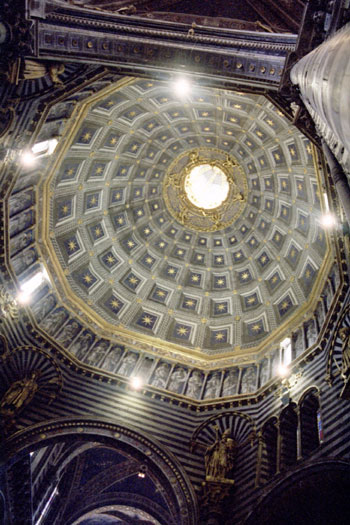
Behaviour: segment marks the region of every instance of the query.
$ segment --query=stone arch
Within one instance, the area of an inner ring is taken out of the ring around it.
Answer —
[[[124,450],[140,465],[144,465],[156,476],[172,505],[171,521],[177,525],[195,525],[198,521],[198,511],[196,497],[192,486],[184,470],[172,453],[150,436],[122,423],[88,417],[81,418],[60,418],[48,423],[34,425],[10,437],[5,443],[2,451],[3,457],[9,458],[11,462],[31,451],[65,440],[80,442],[93,442],[117,450]],[[110,500],[103,502],[110,505]],[[82,507],[81,511],[85,512],[86,508]]]

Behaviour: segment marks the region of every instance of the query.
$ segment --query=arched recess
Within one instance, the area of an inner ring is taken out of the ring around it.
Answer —
[[[60,442],[65,441],[72,445],[75,441],[78,444],[91,443],[102,448],[118,451],[126,457],[131,458],[127,468],[135,469],[125,473],[125,480],[130,473],[134,475],[141,465],[153,479],[156,479],[168,502],[169,514],[169,525],[196,525],[198,521],[198,512],[196,496],[192,486],[186,474],[174,455],[152,437],[122,423],[108,421],[101,419],[97,420],[91,417],[81,418],[63,418],[54,420],[49,423],[34,425],[12,436],[4,442],[2,449],[2,457],[13,463],[17,458],[43,447]],[[84,500],[73,516],[63,522],[68,525],[90,510],[95,509],[100,505],[109,505],[118,500],[120,504],[127,504],[127,499],[119,498],[117,493],[114,499],[108,494],[98,502],[91,500],[92,509],[90,509],[88,500]],[[134,503],[142,510],[147,511],[146,498],[134,499]],[[91,447],[83,447],[86,451]],[[68,457],[65,464],[69,465]]]
[[[261,435],[262,443],[262,449],[260,463],[260,482],[264,482],[268,480],[276,474],[278,465],[277,462],[277,450],[278,432],[277,419],[276,417],[272,417],[265,423],[262,429]]]
[[[279,420],[279,435],[280,443],[279,466],[279,470],[284,470],[295,464],[297,461],[297,446],[298,418],[296,410],[296,406],[294,403],[290,403],[281,413]]]
[[[305,392],[299,402],[300,420],[300,430],[301,454],[303,458],[308,457],[312,452],[318,448],[320,444],[318,426],[318,416],[320,408],[319,397],[318,391],[314,386]]]
[[[350,492],[350,463],[343,461],[325,460],[296,470],[276,485],[262,499],[246,519],[243,525],[308,525],[312,524],[323,525],[335,524],[340,525],[347,525],[350,512],[350,500],[348,496]]]

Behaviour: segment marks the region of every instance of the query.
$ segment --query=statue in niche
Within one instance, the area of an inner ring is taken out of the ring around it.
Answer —
[[[302,330],[298,330],[293,336],[292,344],[294,344],[294,352],[296,356],[300,355],[304,350],[304,344]]]
[[[123,361],[118,371],[118,375],[119,374],[129,377],[131,374],[138,358],[138,355],[134,353],[130,352],[125,356]]]
[[[32,222],[32,213],[30,212],[24,212],[26,213],[22,213],[14,218],[10,220],[10,236],[12,236],[17,233],[27,228]]]
[[[343,327],[339,330],[339,334],[342,341],[342,367],[341,367],[343,378],[347,378],[350,372],[350,327]]]
[[[171,375],[171,376],[168,387],[171,391],[179,393],[179,391],[183,389],[182,388],[187,376],[187,370],[181,367],[177,367],[179,368],[175,368]]]
[[[8,317],[12,319],[18,319],[18,307],[17,302],[11,295],[11,294],[2,287],[0,287],[0,311],[1,317]]]
[[[122,350],[120,347],[115,347],[109,352],[105,359],[104,364],[104,368],[109,371],[111,372],[115,371],[115,370],[120,358]]]
[[[261,365],[260,372],[260,386],[262,386],[268,381],[269,377],[269,364],[268,360],[265,359],[262,363]]]
[[[205,450],[205,458],[206,481],[231,481],[230,476],[233,469],[237,453],[238,444],[231,436],[230,438],[231,433],[230,429],[226,429],[219,438],[219,429],[216,425],[215,429],[216,431],[216,441]]]
[[[248,367],[245,371],[242,378],[241,393],[250,393],[255,391],[256,387],[256,371],[254,367]]]
[[[209,398],[213,399],[218,397],[220,392],[221,379],[220,374],[219,372],[215,373],[209,378],[205,388],[204,399],[208,399]]]
[[[77,334],[79,330],[79,324],[75,321],[71,322],[73,323],[68,324],[64,327],[62,331],[59,335],[57,339],[63,346],[69,346],[72,342],[72,341]]]
[[[306,333],[308,347],[312,346],[316,341],[318,335],[315,320],[312,320],[307,324]]]
[[[320,327],[323,323],[325,318],[325,314],[323,305],[321,301],[319,301],[316,308],[315,315],[318,321]]]
[[[107,341],[101,341],[96,344],[87,358],[86,361],[87,364],[96,366],[101,359],[105,354],[109,346],[109,342]]]
[[[169,372],[169,365],[165,363],[161,363],[156,369],[154,373],[154,376],[151,384],[156,387],[161,388],[165,388]]]
[[[78,359],[82,359],[85,356],[89,349],[93,341],[93,337],[91,333],[87,332],[86,332],[77,339],[73,345],[71,349],[71,351],[75,354]]]
[[[29,245],[32,241],[32,231],[28,231],[30,232],[25,232],[10,241],[11,250],[11,254],[17,253]]]
[[[36,253],[34,249],[30,249],[23,253],[19,254],[12,262],[12,265],[17,275],[18,274],[22,272],[30,266],[36,259]]]
[[[193,398],[198,399],[200,395],[201,390],[203,381],[203,378],[201,372],[195,369],[192,373],[190,379],[189,377],[187,388],[186,395]]]
[[[38,380],[41,375],[40,371],[37,370],[32,372],[30,377],[18,380],[11,384],[11,385],[6,392],[0,402],[0,414],[5,418],[11,418],[16,414],[21,411],[24,407],[30,403],[38,389],[39,389]]]
[[[66,314],[64,310],[56,310],[47,316],[41,323],[41,327],[45,330],[50,334],[54,334],[60,325],[62,325],[66,318]]]
[[[37,307],[35,309],[36,317],[40,320],[42,319],[54,308],[55,304],[55,298],[51,295],[47,296],[44,301],[39,302]]]
[[[23,210],[32,204],[32,193],[23,192],[15,195],[11,197],[9,203],[9,207],[10,215],[13,215]]]
[[[228,374],[224,380],[223,384],[223,388],[222,395],[224,396],[228,396],[236,394],[239,374],[237,369],[231,369]]]

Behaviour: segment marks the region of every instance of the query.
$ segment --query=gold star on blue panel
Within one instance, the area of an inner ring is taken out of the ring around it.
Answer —
[[[304,290],[307,296],[310,293],[314,283],[317,272],[313,266],[308,262],[304,269],[299,281]]]
[[[152,90],[154,87],[154,82],[149,80],[140,80],[142,81],[138,81],[136,85],[133,85],[136,87],[145,92],[146,91]]]
[[[131,123],[139,116],[143,113],[143,111],[140,107],[136,106],[134,106],[122,114],[120,118],[121,118],[128,121],[130,123]]]
[[[200,118],[209,118],[209,119],[213,118],[214,114],[213,111],[206,109],[201,109],[197,111],[199,119]]]
[[[304,181],[300,179],[296,179],[295,184],[296,182],[296,186],[297,194],[298,198],[305,200],[307,199],[307,195]]]
[[[150,299],[160,303],[165,304],[169,293],[168,291],[158,286],[155,286],[152,291],[150,297]]]
[[[271,177],[265,177],[264,180],[265,191],[269,191],[273,192],[274,190],[274,179]]]
[[[158,140],[163,143],[167,142],[171,137],[171,134],[168,132],[166,131],[161,133],[157,136],[157,140]]]
[[[273,214],[274,208],[274,201],[270,199],[265,199],[265,205],[264,209],[271,214]]]
[[[186,117],[185,116],[185,114],[183,110],[177,108],[173,110],[166,113],[166,114],[171,121]]]
[[[168,245],[168,243],[163,239],[159,239],[155,242],[154,246],[159,250],[163,252],[166,248]]]
[[[279,249],[281,249],[285,239],[285,235],[280,232],[281,231],[276,230],[275,231],[271,239],[274,245]]]
[[[310,223],[309,216],[305,215],[304,214],[299,212],[298,214],[297,227],[296,229],[301,233],[306,236],[308,235]]]
[[[296,143],[292,143],[288,145],[288,149],[292,162],[295,162],[299,160],[299,152],[297,146],[294,144]]]
[[[149,147],[146,154],[146,158],[150,159],[150,160],[154,159],[157,153],[157,149],[153,147]]]
[[[257,178],[253,178],[252,180],[251,178],[251,184],[253,189],[256,190],[260,190],[260,183],[258,179]]]
[[[158,121],[155,119],[153,118],[143,123],[142,129],[147,133],[149,134],[155,131],[160,125]]]
[[[114,130],[111,130],[106,136],[102,146],[104,148],[111,149],[115,150],[119,143],[122,136],[122,134],[121,133]]]
[[[137,325],[143,328],[145,328],[149,330],[152,330],[158,318],[157,316],[148,312],[144,311],[138,318],[136,322]]]
[[[315,206],[320,207],[320,194],[317,183],[313,183],[312,186],[314,202]]]
[[[256,214],[256,212],[255,214],[252,210],[250,213],[249,211],[248,218],[248,219],[250,223],[254,223],[255,222]]]
[[[88,174],[88,178],[103,178],[105,174],[107,165],[108,163],[106,162],[96,161],[92,163]]]
[[[229,238],[229,241],[230,245],[235,245],[237,243],[237,239],[235,235],[231,235]]]
[[[174,266],[170,265],[166,265],[163,271],[164,276],[167,278],[169,278],[175,280],[178,273],[178,268]]]
[[[278,147],[272,151],[272,155],[276,165],[280,165],[285,163],[285,158],[282,149],[279,147]]]
[[[91,225],[89,228],[90,234],[94,242],[98,241],[104,237],[105,235],[104,229],[101,223],[96,223],[98,224]]]
[[[88,126],[83,126],[83,127],[78,133],[78,134],[77,138],[75,142],[78,144],[86,145],[90,145],[93,140],[95,133],[97,129],[96,127],[90,126],[86,125]]]
[[[194,252],[192,256],[192,263],[200,265],[204,265],[205,263],[205,254],[197,252]]]
[[[227,279],[225,275],[216,275],[218,276],[213,276],[213,288],[216,289],[223,289],[227,287]]]
[[[259,127],[256,127],[254,131],[254,134],[261,140],[265,140],[267,138],[267,134]]]
[[[148,195],[153,196],[158,195],[159,191],[159,186],[151,186],[153,187],[149,187]]]
[[[168,96],[164,95],[161,96],[157,97],[156,96],[155,101],[160,105],[161,105],[169,103],[170,100]]]
[[[120,262],[118,258],[115,255],[112,250],[109,250],[101,256],[101,261],[108,270],[111,270],[115,268]]]
[[[208,133],[212,133],[216,130],[215,129],[213,125],[203,124],[200,127],[203,134]]]
[[[247,137],[244,141],[244,143],[250,150],[251,148],[251,150],[256,148],[256,144],[251,139]]]
[[[282,317],[286,315],[293,307],[294,306],[291,298],[290,295],[288,295],[282,299],[277,305],[278,310],[280,317]]]
[[[100,197],[100,193],[98,192],[94,192],[96,193],[89,194],[86,196],[85,205],[85,209],[86,211],[98,208],[99,206]]]
[[[239,153],[240,157],[244,159],[247,155],[247,153],[245,149],[241,148],[238,149],[238,155]]]
[[[261,200],[259,196],[254,195],[252,199],[252,206],[253,204],[256,208],[260,208],[260,204]]]
[[[245,310],[256,307],[259,303],[259,301],[257,293],[254,293],[247,296],[242,297],[243,305],[243,307]]]
[[[221,238],[215,238],[213,242],[214,246],[217,247],[222,247],[223,243]]]
[[[64,163],[59,173],[59,180],[62,181],[68,182],[69,181],[74,180],[75,177],[78,171],[79,167],[81,163],[78,161],[75,161],[69,160],[65,162]]]
[[[111,191],[110,202],[111,205],[116,204],[118,204],[124,201],[124,188],[115,188]]]
[[[165,154],[161,155],[161,156],[159,160],[159,163],[164,166],[168,164],[170,160],[171,160],[169,156]]]
[[[298,263],[300,256],[300,251],[293,243],[289,248],[286,258],[287,261],[293,269],[295,269]]]
[[[87,267],[88,268],[78,270],[74,275],[76,281],[86,289],[90,289],[97,282],[97,278],[93,275],[89,268]]]
[[[290,194],[291,189],[289,177],[281,177],[279,180],[280,186],[279,191],[285,193]]]
[[[272,276],[268,278],[265,282],[266,282],[271,292],[274,292],[276,289],[281,283],[282,281],[279,272],[275,271]]]
[[[246,235],[249,230],[249,228],[245,225],[244,224],[240,227],[240,231],[243,236]]]
[[[168,236],[174,238],[178,232],[178,229],[173,226],[172,226],[168,228],[167,232],[166,232]]]
[[[266,251],[264,251],[257,257],[257,261],[259,265],[262,269],[266,267],[271,261],[271,260]]]
[[[147,225],[143,227],[142,228],[140,231],[141,235],[146,238],[150,237],[152,235],[153,231],[150,227],[150,226]]]
[[[143,196],[143,187],[139,186],[135,187],[134,186],[132,193],[134,201],[135,200],[141,199]]]
[[[259,166],[260,164],[261,168],[263,168],[267,167],[267,161],[265,156],[263,155],[258,158]]]
[[[134,292],[139,285],[141,281],[142,280],[133,273],[134,272],[129,272],[129,273],[123,280],[123,284],[128,288]]]
[[[57,219],[59,220],[63,220],[71,216],[73,207],[71,198],[67,198],[65,199],[60,199],[60,200],[56,202],[56,207]]]
[[[222,344],[227,344],[228,340],[228,329],[222,329],[218,330],[211,330],[210,333],[210,340],[211,344],[215,345]]]
[[[142,207],[137,207],[139,208],[135,208],[133,211],[134,220],[136,221],[144,217],[145,213]]]
[[[245,284],[249,283],[252,279],[252,277],[251,273],[249,269],[246,269],[239,272],[237,272],[237,276],[240,283],[241,284]]]
[[[192,234],[191,234],[188,232],[183,232],[183,234],[181,238],[182,241],[188,243],[190,243],[192,239]]]
[[[126,152],[133,155],[137,155],[142,146],[142,144],[140,141],[134,140],[132,141],[130,141],[126,150],[124,151]]]
[[[147,171],[146,169],[142,168],[136,171],[136,173],[135,178],[138,179],[144,179],[146,177]]]
[[[113,178],[126,178],[128,177],[131,170],[132,166],[127,164],[122,164],[118,165],[116,170],[113,174]]]
[[[198,245],[202,246],[206,246],[207,244],[207,239],[202,237],[201,236],[198,240]]]
[[[187,124],[183,125],[183,124],[176,126],[176,130],[177,130],[179,134],[184,134],[190,131],[191,129],[189,125]]]
[[[80,251],[81,247],[80,246],[77,238],[76,235],[73,235],[69,237],[64,241],[64,245],[67,255],[70,257]]]
[[[189,145],[194,146],[198,146],[199,144],[198,140],[196,139],[198,138],[189,137],[191,138],[186,138],[186,141]]]
[[[153,256],[148,253],[147,253],[143,255],[144,256],[140,259],[140,263],[145,267],[148,269],[151,269],[155,263],[156,261],[156,260]]]
[[[247,165],[248,172],[249,174],[253,174],[256,173],[256,167],[254,163],[253,162],[249,162]]]
[[[173,337],[177,339],[188,341],[189,341],[191,335],[192,327],[187,325],[183,323],[175,323],[173,330]]]
[[[254,249],[258,247],[259,243],[256,238],[255,236],[251,236],[250,239],[249,239],[247,244],[249,245],[251,249]]]
[[[269,116],[265,116],[265,118],[263,120],[272,128],[274,128],[276,125],[275,121]]]
[[[196,310],[198,302],[198,300],[190,296],[183,296],[182,300],[181,307],[187,310],[194,311]]]
[[[238,250],[238,251],[232,253],[232,258],[234,263],[238,263],[242,262],[245,258],[245,256],[242,250]]]
[[[259,224],[258,226],[258,230],[263,233],[265,233],[267,229],[269,224],[265,219],[261,219]]]
[[[105,110],[109,111],[115,107],[116,106],[125,101],[125,97],[118,93],[116,93],[109,97],[98,103],[97,107]]]
[[[321,251],[323,254],[326,247],[326,239],[324,230],[318,226],[315,239],[313,244],[315,248],[317,251]]]
[[[261,320],[257,320],[250,323],[246,323],[247,332],[249,337],[255,337],[260,336],[264,334],[264,325],[262,320],[260,319]]]
[[[179,246],[175,246],[172,252],[172,255],[177,258],[181,260],[185,260],[184,259],[186,255],[186,250],[183,248]]]
[[[150,206],[152,212],[155,212],[160,210],[160,203],[158,202],[152,202]]]
[[[215,316],[217,316],[226,315],[228,312],[228,302],[226,301],[221,301],[219,302],[213,302],[213,312]]]
[[[124,305],[120,298],[115,296],[116,295],[111,295],[104,303],[105,307],[106,307],[114,314],[118,314]]]
[[[138,246],[138,244],[132,236],[129,236],[124,239],[123,238],[122,244],[126,251],[130,253],[133,250]]]
[[[199,273],[190,271],[187,277],[187,284],[193,286],[200,286],[201,284],[202,279],[202,275]]]
[[[308,139],[304,139],[304,146],[308,161],[311,162],[313,161],[312,148],[311,143]]]
[[[127,222],[126,214],[123,212],[112,216],[113,223],[116,230],[118,230],[126,226]]]
[[[225,264],[225,258],[223,254],[218,254],[213,256],[213,265],[216,266],[224,266]]]

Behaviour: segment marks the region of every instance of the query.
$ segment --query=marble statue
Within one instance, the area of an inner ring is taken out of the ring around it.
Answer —
[[[213,399],[218,397],[220,392],[221,378],[219,373],[214,373],[208,380],[206,386],[204,396],[205,399],[209,398]]]
[[[269,363],[267,359],[264,359],[266,360],[262,361],[260,369],[260,386],[262,386],[268,381],[269,377]]]
[[[198,370],[194,370],[191,375],[191,376],[188,381],[187,389],[186,394],[190,397],[198,399],[199,398],[202,386],[203,380],[202,374]]]
[[[86,360],[87,364],[96,366],[101,359],[105,354],[109,346],[109,342],[107,341],[99,341],[94,347],[88,356]]]
[[[182,388],[187,376],[187,372],[184,368],[180,367],[176,367],[172,372],[168,387],[169,390],[175,392],[179,393],[179,391],[183,389]]]
[[[123,350],[119,347],[115,347],[109,352],[104,361],[104,365],[103,365],[105,369],[111,372],[115,371],[117,365],[120,359],[121,354]]]
[[[238,378],[239,374],[237,369],[233,369],[228,372],[228,374],[225,378],[223,384],[223,389],[222,394],[223,396],[227,396],[236,394],[237,390]]]
[[[45,330],[51,335],[55,333],[59,326],[61,326],[65,320],[66,316],[66,314],[64,310],[56,310],[48,315],[41,323],[41,327]]]
[[[36,306],[34,312],[35,310],[36,317],[40,320],[42,319],[54,308],[55,304],[55,300],[54,296],[50,295],[43,300],[44,301],[39,301]]]
[[[243,374],[242,379],[241,389],[241,393],[247,393],[254,392],[256,388],[256,371],[254,367],[248,367]]]
[[[129,377],[133,370],[135,365],[138,358],[138,355],[134,353],[130,352],[125,356],[121,365],[118,371],[118,375],[119,374]]]
[[[57,339],[63,346],[69,346],[72,342],[72,341],[77,334],[79,330],[79,324],[75,321],[74,321],[65,326],[62,331],[59,335]]]
[[[30,266],[36,259],[36,253],[34,249],[30,249],[25,252],[20,254],[15,258],[12,261],[12,265],[17,275],[18,274],[22,272]]]
[[[82,359],[87,353],[93,341],[93,337],[91,333],[87,332],[86,332],[77,339],[73,345],[71,349],[71,351],[75,354],[78,359]]]
[[[169,372],[169,365],[165,363],[161,363],[156,369],[154,373],[154,376],[151,384],[156,387],[161,388],[165,388]]]

